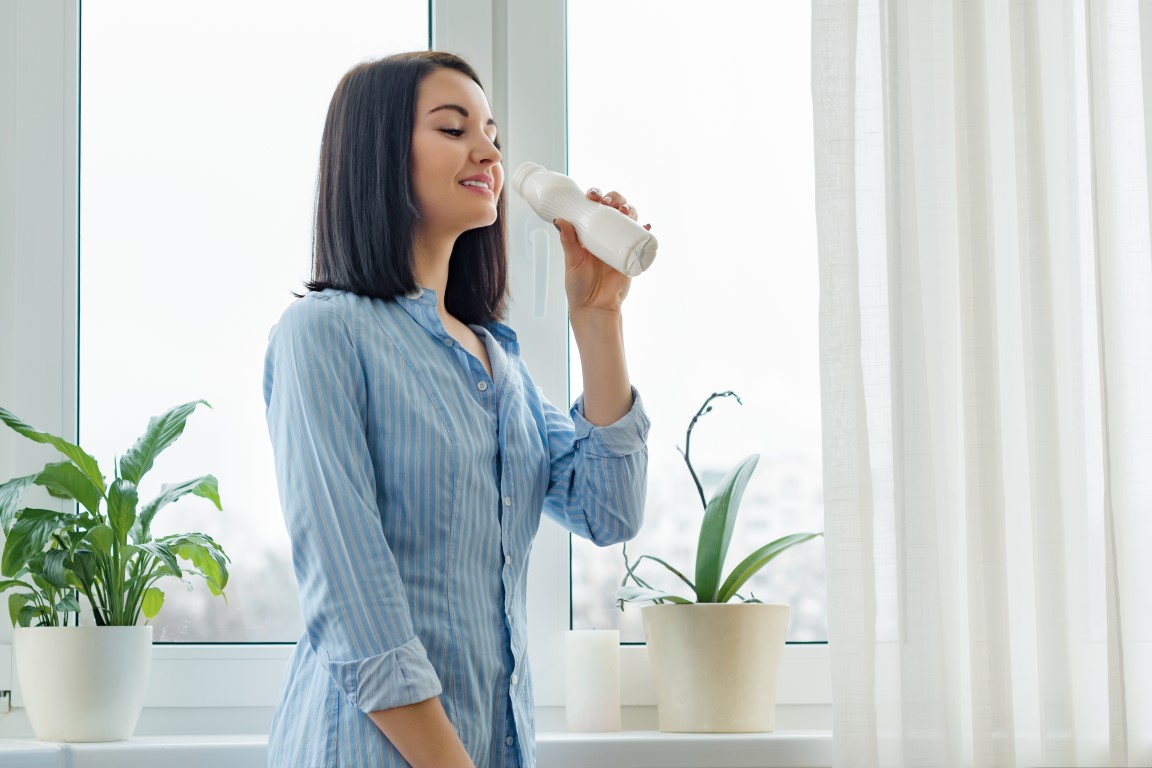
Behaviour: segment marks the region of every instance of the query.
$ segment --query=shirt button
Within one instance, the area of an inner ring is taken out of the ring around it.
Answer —
[[[512,674],[510,679],[511,685],[515,686],[517,684],[518,680],[518,676],[514,673],[515,674]]]
[[[511,506],[512,502],[512,500],[510,496],[505,496],[503,500],[505,506]]]
[[[513,737],[512,736],[508,736],[505,740],[505,744],[510,747],[514,745],[515,741]]]
[[[512,557],[510,555],[506,555],[505,561],[506,565],[511,565],[512,561]]]
[[[477,383],[477,388],[481,391],[485,391],[488,387],[488,383],[482,380]]]
[[[450,347],[454,346],[453,345],[453,340],[450,338],[447,338],[443,339],[444,344]]]

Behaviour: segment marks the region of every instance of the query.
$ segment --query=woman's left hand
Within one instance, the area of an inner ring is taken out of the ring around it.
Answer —
[[[631,278],[606,264],[589,252],[580,242],[572,224],[558,218],[555,223],[560,232],[560,237],[565,253],[566,272],[565,283],[570,311],[578,311],[584,309],[601,309],[619,311],[629,289]],[[620,192],[612,191],[603,195],[594,187],[586,193],[589,199],[612,208],[633,219],[637,220],[637,212]],[[645,225],[645,229],[650,229],[650,225]]]

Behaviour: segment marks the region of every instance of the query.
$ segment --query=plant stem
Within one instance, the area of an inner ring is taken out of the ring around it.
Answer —
[[[685,449],[681,453],[687,465],[697,489],[703,508],[707,510],[707,501],[700,481],[690,461],[690,444],[692,431],[700,417],[713,409],[708,405],[713,399],[724,397],[734,397],[742,406],[742,400],[733,390],[720,393],[714,393],[710,395],[692,419],[687,430],[685,444]]]

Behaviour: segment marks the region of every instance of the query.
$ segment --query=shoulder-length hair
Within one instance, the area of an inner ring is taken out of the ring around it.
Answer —
[[[411,175],[411,144],[419,84],[425,75],[442,67],[459,71],[483,87],[474,69],[459,57],[444,52],[422,51],[395,55],[357,65],[343,76],[331,99],[323,131],[317,184],[313,238],[313,268],[308,290],[339,289],[362,295],[389,300],[416,290],[412,250],[416,226],[421,214],[413,189]],[[479,323],[503,319],[507,289],[505,221],[505,196],[502,189],[494,224],[462,233],[454,245],[444,299],[447,311],[464,323]]]

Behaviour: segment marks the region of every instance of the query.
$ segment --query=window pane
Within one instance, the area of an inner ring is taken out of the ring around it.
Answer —
[[[652,419],[646,526],[629,549],[631,559],[645,553],[668,560],[692,579],[702,504],[680,453],[688,423],[709,394],[732,389],[744,400],[720,399],[692,432],[691,457],[709,497],[722,477],[744,456],[758,452],[762,457],[745,495],[727,563],[729,569],[757,548],[787,533],[823,530],[818,343],[818,291],[809,61],[810,6],[800,2],[654,0],[624,3],[586,0],[568,4],[569,173],[582,185],[619,190],[638,206],[641,222],[652,222],[661,250],[651,270],[633,281],[625,311],[630,369]],[[780,556],[741,590],[766,602],[786,602],[792,605],[790,641],[826,641],[823,540],[818,538]],[[624,642],[644,641],[638,606],[619,611],[612,598],[624,572],[620,545],[602,550],[573,537],[573,627],[621,629]],[[639,572],[659,587],[684,594],[688,588],[657,565],[646,561]],[[578,357],[572,356],[572,391],[582,389]]]
[[[295,641],[302,627],[264,417],[262,366],[268,330],[309,276],[313,198],[321,131],[329,99],[341,75],[356,62],[398,51],[428,48],[428,0],[332,0],[326,3],[236,2],[158,3],[147,0],[119,0],[114,3],[84,3],[81,23],[80,440],[110,477],[114,462],[144,430],[149,418],[179,403],[203,398],[214,406],[193,414],[181,439],[161,456],[140,490],[142,500],[156,496],[161,485],[212,473],[219,478],[223,512],[192,496],[160,511],[153,528],[157,534],[203,530],[219,540],[233,559],[227,602],[211,597],[199,579],[190,592],[172,578],[161,582],[167,603],[154,624],[157,641]]]

